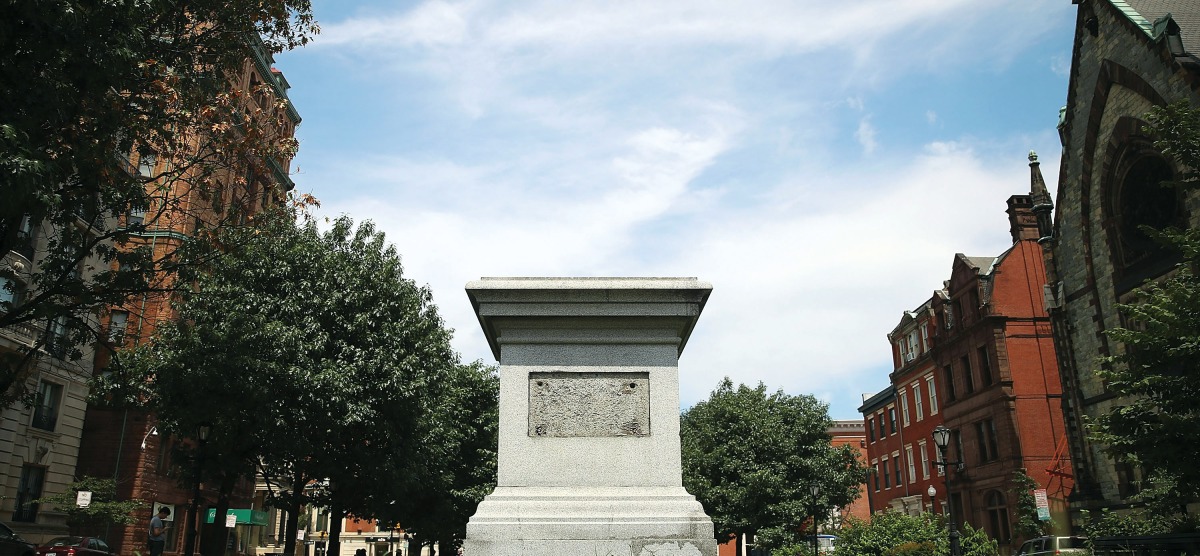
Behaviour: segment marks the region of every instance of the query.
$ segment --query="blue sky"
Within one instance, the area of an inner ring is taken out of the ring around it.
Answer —
[[[713,293],[680,362],[681,400],[685,407],[707,397],[722,377],[825,400],[834,418],[856,418],[862,395],[884,389],[893,366],[886,334],[948,278],[954,255],[994,256],[1010,246],[1004,201],[1029,190],[1028,150],[1038,151],[1048,184],[1056,184],[1060,147],[1055,126],[1066,96],[1075,8],[1069,0],[655,1],[313,1],[322,32],[310,46],[276,56],[303,121],[297,132],[302,147],[292,166],[298,189],[322,200],[321,214],[374,220],[403,255],[407,276],[429,286],[465,360],[493,360],[462,288],[482,276],[693,276],[713,284]]]

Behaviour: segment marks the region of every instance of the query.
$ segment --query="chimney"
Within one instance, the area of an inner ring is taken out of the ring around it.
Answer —
[[[1036,240],[1040,238],[1038,227],[1037,218],[1033,211],[1033,201],[1029,195],[1012,195],[1007,202],[1007,212],[1010,224],[1010,233],[1014,243],[1024,240]]]

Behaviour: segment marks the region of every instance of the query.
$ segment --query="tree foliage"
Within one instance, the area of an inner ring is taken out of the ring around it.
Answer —
[[[170,274],[177,262],[161,241],[156,251],[145,238],[174,223],[199,220],[210,228],[236,216],[236,196],[247,194],[247,174],[267,175],[271,161],[289,159],[296,145],[289,134],[281,134],[287,98],[251,103],[252,94],[270,95],[233,86],[254,48],[270,54],[306,43],[317,30],[308,0],[191,0],[28,1],[0,0],[0,50],[6,53],[0,69],[0,254],[21,253],[24,261],[11,254],[0,266],[0,285],[6,289],[0,303],[0,326],[52,327],[33,349],[0,360],[0,407],[23,396],[23,378],[39,348],[61,349],[69,360],[83,356],[77,346],[103,339],[97,317],[104,309],[173,285]],[[126,216],[141,213],[141,223]]]
[[[461,366],[431,393],[435,403],[420,422],[415,449],[406,472],[415,475],[409,480],[395,483],[400,488],[396,498],[407,502],[395,505],[385,514],[424,544],[435,542],[448,554],[464,540],[468,520],[484,497],[494,489],[496,483],[499,409],[498,405],[499,383],[495,367],[474,363]]]
[[[446,468],[457,464],[468,475],[488,461],[471,452],[474,432],[457,419],[473,417],[486,422],[489,372],[476,366],[461,366],[449,345],[450,335],[432,302],[430,290],[404,277],[399,255],[369,221],[357,226],[347,217],[336,218],[324,232],[310,219],[298,224],[290,210],[262,214],[253,226],[223,230],[212,247],[199,242],[186,254],[207,261],[204,266],[189,267],[180,275],[195,287],[175,295],[179,320],[161,324],[153,341],[136,349],[105,385],[102,394],[140,403],[158,415],[160,432],[191,438],[200,423],[211,423],[213,432],[204,449],[206,476],[232,486],[230,478],[249,477],[256,471],[277,488],[273,503],[294,511],[300,504],[317,503],[360,518],[382,517],[394,504],[404,502],[397,492],[441,488],[453,500],[455,490],[471,490],[470,477],[459,482]],[[436,458],[424,454],[440,441],[437,431],[447,434]],[[222,249],[222,257],[209,257],[208,249]],[[307,488],[316,481],[324,485],[321,489]]]
[[[710,396],[681,414],[681,431],[684,485],[702,504],[714,523],[718,540],[734,534],[749,534],[757,537],[760,546],[774,548],[793,542],[815,511],[821,520],[827,519],[830,508],[844,507],[856,499],[867,472],[854,449],[848,446],[833,448],[828,430],[832,423],[826,405],[807,395],[791,396],[779,391],[770,394],[761,382],[755,389],[740,384],[736,389],[727,377]],[[820,495],[815,501],[809,489],[813,482],[821,486]]]
[[[1097,374],[1106,381],[1107,388],[1122,401],[1091,423],[1091,433],[1113,457],[1145,469],[1156,498],[1174,514],[1187,502],[1200,498],[1200,468],[1192,464],[1194,446],[1200,444],[1200,412],[1195,403],[1200,389],[1200,229],[1157,229],[1143,228],[1145,232],[1182,256],[1173,272],[1140,288],[1131,302],[1119,306],[1126,325],[1108,330],[1107,335],[1122,347],[1115,355],[1103,358]],[[1155,147],[1175,158],[1185,170],[1175,185],[1190,190],[1200,183],[1193,169],[1200,168],[1200,111],[1181,103],[1155,109],[1149,116],[1151,124],[1146,131],[1156,137]]]
[[[72,534],[78,534],[86,530],[97,530],[110,525],[128,525],[136,522],[135,513],[146,505],[142,500],[118,500],[116,496],[116,480],[85,476],[69,485],[68,489],[58,494],[38,499],[35,503],[47,505],[66,516],[66,523]],[[76,506],[77,493],[82,491],[91,492],[91,503],[85,507]]]
[[[1010,491],[1016,495],[1017,502],[1015,512],[1016,519],[1013,525],[1013,529],[1019,539],[1028,539],[1050,534],[1052,529],[1052,522],[1048,520],[1044,521],[1039,518],[1037,511],[1036,499],[1033,492],[1041,486],[1021,469],[1013,472]]]
[[[900,512],[886,511],[872,515],[869,521],[852,517],[849,525],[841,530],[836,547],[836,554],[859,556],[885,556],[927,554],[947,554],[949,550],[949,541],[947,524],[943,516],[927,512],[915,516]],[[976,529],[965,523],[960,529],[960,546],[964,556],[997,556],[998,544],[981,529]]]

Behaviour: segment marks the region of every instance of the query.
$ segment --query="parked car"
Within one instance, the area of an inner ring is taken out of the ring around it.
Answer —
[[[1015,556],[1069,555],[1092,555],[1092,550],[1087,547],[1086,538],[1075,536],[1046,536],[1032,539],[1023,543]]]
[[[35,552],[35,546],[31,543],[27,542],[6,525],[0,522],[0,556],[34,556]]]
[[[36,548],[36,556],[112,556],[112,552],[106,542],[100,539],[92,537],[65,536],[52,539]]]

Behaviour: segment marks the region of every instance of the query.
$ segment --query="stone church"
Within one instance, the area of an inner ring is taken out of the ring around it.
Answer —
[[[1117,304],[1127,301],[1140,284],[1169,272],[1178,259],[1139,231],[1139,226],[1200,225],[1200,193],[1180,191],[1159,185],[1180,173],[1177,163],[1157,152],[1143,131],[1150,108],[1182,100],[1200,105],[1200,30],[1200,1],[1168,0],[1074,0],[1078,8],[1067,103],[1060,116],[1059,130],[1063,148],[1056,204],[1047,196],[1034,200],[1048,263],[1047,305],[1052,317],[1063,382],[1065,417],[1069,434],[1075,489],[1070,501],[1073,519],[1078,526],[1081,510],[1127,507],[1142,487],[1142,471],[1129,463],[1114,460],[1086,436],[1085,421],[1123,403],[1097,376],[1098,358],[1118,353],[1124,348],[1108,338],[1105,331],[1123,325]]]

